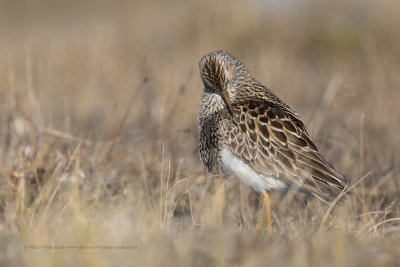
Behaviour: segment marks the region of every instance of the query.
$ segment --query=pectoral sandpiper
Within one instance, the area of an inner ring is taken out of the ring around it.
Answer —
[[[204,87],[198,117],[200,158],[210,172],[227,174],[232,173],[239,178],[242,182],[256,191],[262,193],[267,204],[267,211],[268,231],[272,230],[268,190],[287,190],[291,188],[310,193],[325,201],[330,202],[342,191],[346,183],[345,178],[334,169],[321,155],[311,139],[303,123],[294,109],[282,101],[267,88],[254,78],[240,61],[225,51],[217,51],[205,55],[200,62],[200,74]]]

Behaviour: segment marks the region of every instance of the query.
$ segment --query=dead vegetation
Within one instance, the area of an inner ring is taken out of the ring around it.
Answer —
[[[285,265],[308,266],[395,266],[400,264],[400,210],[399,205],[400,175],[400,111],[398,107],[400,76],[399,4],[395,1],[336,1],[325,5],[314,1],[303,3],[296,1],[211,2],[147,1],[111,3],[104,1],[72,1],[68,6],[57,6],[46,0],[6,2],[1,10],[0,78],[1,114],[0,258],[3,264],[21,266],[70,265],[198,266],[219,265],[270,266]],[[197,110],[202,88],[198,72],[198,61],[208,51],[225,49],[242,60],[256,77],[297,109],[323,155],[354,184],[348,201],[333,210],[318,200],[293,192],[286,194],[272,193],[273,215],[273,234],[266,233],[264,210],[259,208],[258,196],[235,180],[224,181],[205,175],[197,153]]]

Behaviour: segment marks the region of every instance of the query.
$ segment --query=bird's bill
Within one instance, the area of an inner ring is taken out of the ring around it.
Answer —
[[[222,97],[226,105],[228,110],[231,115],[232,117],[233,115],[233,110],[230,102],[229,95],[228,91],[226,90],[225,90],[221,92],[222,96]]]

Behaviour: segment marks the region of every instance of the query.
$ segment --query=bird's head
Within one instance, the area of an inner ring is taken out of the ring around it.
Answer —
[[[213,92],[217,93],[221,93],[226,90],[229,83],[233,76],[233,68],[232,63],[230,57],[233,57],[227,53],[223,51],[215,51],[217,52],[212,52],[204,56],[200,61],[200,75],[204,85],[204,89]]]
[[[235,73],[235,69],[238,64],[242,64],[238,60],[228,53],[223,51],[215,51],[217,52],[212,52],[204,56],[200,61],[200,75],[206,92],[214,93],[220,95],[224,101],[229,111],[232,115],[231,98],[232,92],[233,81]]]

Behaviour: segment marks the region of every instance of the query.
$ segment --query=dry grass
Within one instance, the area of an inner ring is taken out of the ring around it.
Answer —
[[[183,2],[175,1],[143,2],[70,1],[68,5],[45,0],[32,1],[2,1],[0,11],[0,92],[1,100],[0,258],[3,264],[21,266],[109,266],[199,266],[218,265],[271,266],[284,265],[307,266],[400,266],[400,155],[400,110],[398,106],[400,95],[400,26],[398,1],[331,1],[328,6],[316,2],[286,1],[280,4],[276,1]],[[198,61],[207,51],[225,49],[241,59],[255,76],[298,110],[324,156],[354,183],[365,177],[352,191],[350,198],[343,206],[326,213],[329,207],[313,198],[306,199],[301,193],[272,193],[273,213],[273,234],[266,233],[264,211],[258,208],[257,196],[238,182],[206,178],[197,153],[197,109],[202,89],[198,73]],[[135,246],[129,249],[97,249],[93,246]],[[66,246],[92,246],[83,250]]]

